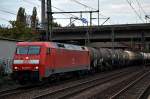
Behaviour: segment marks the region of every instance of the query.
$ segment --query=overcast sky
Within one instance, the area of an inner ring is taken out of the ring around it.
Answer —
[[[110,21],[109,19],[105,24],[124,24],[135,23],[139,23],[143,22],[141,20],[145,21],[145,14],[143,11],[143,10],[148,14],[150,15],[150,0],[128,0],[133,2],[131,3],[134,8],[138,13],[139,16],[141,16],[141,19],[136,15],[134,11],[127,2],[127,0],[100,0],[100,13],[104,16],[100,16],[100,18],[110,17]],[[8,25],[8,21],[10,20],[14,20],[16,19],[16,15],[11,14],[3,12],[4,10],[12,13],[17,14],[19,7],[24,7],[26,11],[27,14],[30,15],[32,14],[32,10],[34,6],[36,6],[38,10],[38,14],[39,20],[41,17],[41,4],[39,0],[0,0],[0,24],[4,24]],[[52,6],[59,8],[65,11],[78,11],[82,10],[83,11],[87,11],[91,10],[91,9],[76,3],[74,0],[52,0]],[[97,9],[97,1],[99,0],[76,0],[95,9]],[[60,20],[54,20],[56,21],[64,26],[66,26],[68,23],[69,25],[69,20],[62,20],[58,19]],[[72,16],[70,15],[66,14],[68,15],[53,15],[55,19],[56,18],[68,18]],[[83,14],[83,17],[89,20],[89,14]],[[97,24],[97,20],[93,20],[93,25],[95,25]],[[76,25],[81,24],[79,25],[83,24],[79,21],[76,21]],[[97,18],[97,14],[93,14],[93,18]],[[106,20],[102,19],[101,18],[100,23],[102,23]],[[60,11],[58,10],[52,7],[53,11]],[[80,17],[80,14],[73,14],[76,16]],[[141,7],[140,8],[137,2],[137,1],[139,2]]]

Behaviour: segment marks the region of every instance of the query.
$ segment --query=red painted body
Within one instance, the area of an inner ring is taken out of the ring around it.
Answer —
[[[17,54],[17,50],[15,56],[14,55],[13,72],[19,77],[16,79],[22,78],[25,76],[20,77],[18,76],[24,75],[22,74],[26,71],[30,72],[29,76],[30,75],[33,75],[34,77],[34,72],[36,71],[38,75],[38,79],[40,80],[43,78],[45,78],[57,73],[62,73],[75,71],[82,70],[89,70],[90,68],[90,57],[88,49],[85,47],[78,46],[67,44],[58,43],[50,42],[19,42],[18,44],[17,42],[17,47],[25,47],[36,46],[40,47],[40,49],[39,54]]]

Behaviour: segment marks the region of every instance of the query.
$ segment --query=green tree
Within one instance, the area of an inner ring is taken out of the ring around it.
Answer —
[[[13,26],[11,27],[13,28],[9,29],[9,33],[11,33],[11,38],[22,40],[26,40],[24,41],[28,40],[31,41],[38,40],[38,38],[36,38],[40,35],[36,34],[31,33],[31,31],[32,33],[31,28],[27,27],[26,28],[22,22],[14,21],[10,21],[10,24]]]
[[[61,25],[56,22],[53,21],[52,26],[55,27],[61,27]]]
[[[1,26],[0,29],[0,36],[3,37],[14,39],[23,40],[27,41],[25,40],[28,40],[33,41],[38,40],[38,34],[33,34],[30,27],[27,26],[26,20],[26,16],[25,9],[21,7],[20,7],[18,11],[17,18],[16,16],[16,21],[9,21],[10,25],[11,23],[12,28],[5,28]],[[34,12],[36,12],[35,9]],[[33,14],[36,15],[36,13]]]
[[[17,14],[17,18],[16,21],[25,25],[26,27],[26,13],[24,8],[20,7]]]
[[[34,6],[31,18],[31,25],[32,29],[35,29],[36,28],[38,23],[37,14],[37,8],[35,7]]]

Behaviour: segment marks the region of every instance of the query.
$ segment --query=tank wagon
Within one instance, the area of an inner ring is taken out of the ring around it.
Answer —
[[[144,53],[143,52],[139,53],[130,51],[119,50],[113,49],[115,50],[104,48],[93,48],[68,44],[59,43],[51,42],[18,42],[17,45],[16,51],[13,60],[13,73],[15,76],[15,80],[16,78],[19,82],[30,81],[41,81],[45,78],[51,77],[55,75],[59,75],[67,73],[71,73],[84,71],[88,72],[93,71],[101,71],[105,70],[118,68],[127,66],[131,65],[130,66],[138,64],[143,64],[143,60],[147,63],[149,63],[150,58],[150,54]]]

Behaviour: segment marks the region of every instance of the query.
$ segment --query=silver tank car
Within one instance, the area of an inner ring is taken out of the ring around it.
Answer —
[[[150,60],[150,53],[147,53],[147,60]]]
[[[125,62],[124,59],[123,50],[114,50],[106,48],[96,48],[98,49],[94,48],[88,48],[90,52],[91,60],[91,64],[92,68],[97,68],[102,70],[105,69],[112,69],[117,67],[121,67],[124,66]]]
[[[144,58],[145,62],[144,60],[145,63],[144,64],[150,65],[150,53],[143,53]]]
[[[150,53],[147,54],[148,64],[150,64]]]
[[[100,54],[99,53],[100,57],[99,55],[100,58],[98,62],[98,66],[99,66],[103,69],[111,69],[112,67],[112,51],[109,49],[105,48],[102,48],[98,49],[98,50]]]
[[[114,50],[112,54],[113,54],[112,61],[113,59],[112,64],[113,65],[119,67],[123,66],[124,64],[123,50],[116,49],[118,50]]]
[[[150,62],[150,53],[146,53],[136,52],[125,50],[126,51],[122,50],[116,49],[111,50],[113,49],[103,48],[89,48],[88,47],[91,58],[91,66],[92,70],[93,68],[97,70],[104,70],[118,68],[127,66],[138,65],[143,64],[143,60],[148,60],[145,62]]]
[[[90,51],[90,55],[91,59],[90,57],[91,65],[92,66],[94,66],[92,68],[96,67],[98,64],[98,60],[99,60],[101,55],[100,54],[97,49],[89,47],[88,46],[89,53]]]
[[[133,65],[142,64],[143,56],[142,54],[138,52],[128,51],[124,51],[124,55],[125,53],[127,57],[126,59],[127,65]]]

